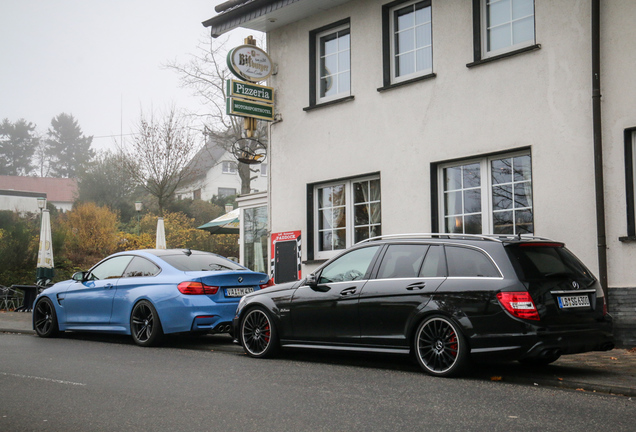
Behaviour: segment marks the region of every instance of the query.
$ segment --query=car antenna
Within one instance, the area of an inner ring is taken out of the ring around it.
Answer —
[[[192,255],[192,250],[191,252],[190,248],[187,249],[183,251],[186,256],[188,256]]]

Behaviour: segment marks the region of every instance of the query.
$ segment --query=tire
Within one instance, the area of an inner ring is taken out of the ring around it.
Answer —
[[[44,338],[54,337],[59,334],[59,327],[55,309],[51,299],[44,297],[38,301],[33,310],[33,316],[34,328],[37,335]]]
[[[257,358],[265,358],[274,356],[277,352],[279,348],[279,344],[277,331],[268,312],[260,307],[248,310],[241,321],[239,331],[240,341],[246,352],[250,357]]]
[[[414,351],[418,362],[425,372],[433,376],[444,377],[456,376],[465,370],[468,365],[468,347],[465,338],[459,329],[458,325],[448,318],[440,315],[435,315],[424,320],[418,327],[414,337]]]
[[[159,344],[163,337],[163,333],[161,323],[155,308],[149,301],[141,300],[133,308],[130,319],[130,327],[132,338],[137,345],[145,347],[154,346]]]

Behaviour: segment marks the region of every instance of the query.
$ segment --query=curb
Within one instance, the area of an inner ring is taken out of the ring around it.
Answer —
[[[636,389],[632,388],[613,385],[605,385],[586,382],[570,381],[566,380],[558,381],[542,378],[536,379],[521,377],[502,376],[499,382],[515,384],[534,385],[534,386],[543,387],[557,388],[565,390],[578,391],[590,393],[598,393],[615,396],[636,397]]]

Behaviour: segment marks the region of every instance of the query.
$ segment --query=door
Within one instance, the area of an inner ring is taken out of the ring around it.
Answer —
[[[389,347],[408,347],[409,343],[406,337],[407,331],[418,312],[423,309],[430,300],[432,295],[446,279],[443,250],[441,246],[421,244],[395,244],[389,246],[381,261],[376,277],[368,281],[361,292],[359,302],[359,310],[361,333],[361,342],[365,344]]]
[[[303,286],[297,289],[293,296],[291,304],[292,332],[294,339],[306,341],[337,343],[358,343],[360,335],[358,313],[358,300],[362,288],[367,281],[373,264],[382,246],[374,245],[353,250],[340,256],[323,268],[317,278],[317,287]]]
[[[133,256],[126,255],[114,257],[101,262],[91,270],[85,281],[73,283],[61,297],[61,305],[66,310],[67,323],[71,325],[104,326],[109,324],[112,311],[113,300],[116,290],[117,282]]]

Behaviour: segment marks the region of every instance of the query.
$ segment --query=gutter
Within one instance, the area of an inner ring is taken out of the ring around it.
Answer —
[[[599,273],[599,280],[603,290],[606,300],[608,295],[607,250],[605,211],[603,157],[602,134],[601,101],[600,60],[600,0],[592,0],[591,4],[592,8],[591,18],[592,42],[592,103],[593,125],[594,159],[595,192],[596,204],[597,246]]]

